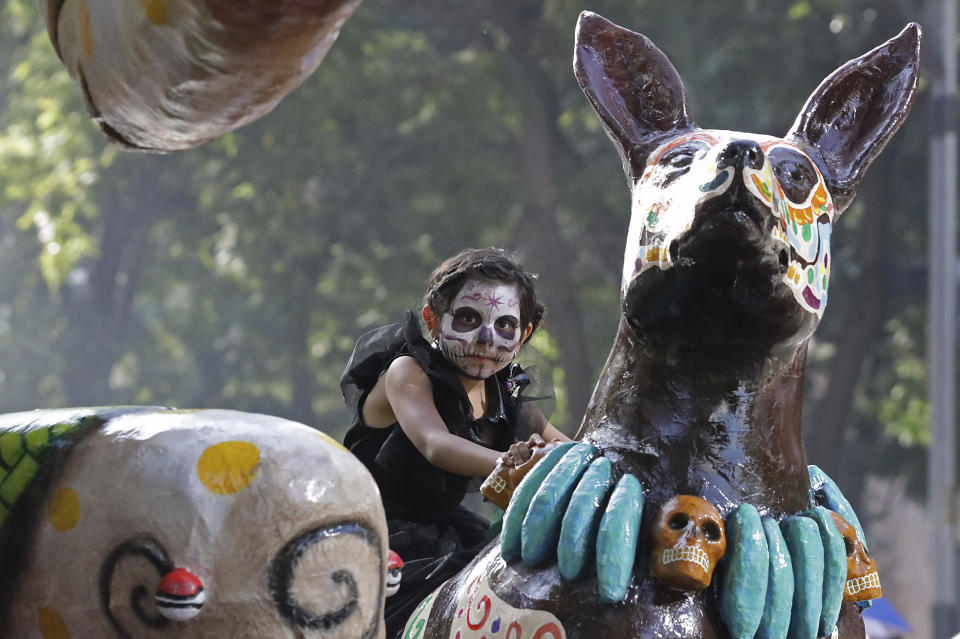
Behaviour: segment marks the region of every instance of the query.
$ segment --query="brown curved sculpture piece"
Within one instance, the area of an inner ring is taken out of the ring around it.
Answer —
[[[498,543],[491,544],[474,562],[425,601],[407,627],[425,639],[480,639],[483,635],[545,639],[593,638],[599,630],[611,637],[695,639],[732,637],[734,631],[720,609],[717,579],[706,589],[686,593],[654,580],[650,563],[655,513],[675,495],[691,495],[712,503],[725,519],[746,503],[774,522],[811,509],[808,471],[801,438],[801,407],[807,342],[824,312],[832,255],[829,244],[832,225],[850,202],[865,171],[908,114],[917,88],[920,28],[913,23],[888,42],[839,68],[817,88],[784,138],[697,128],[688,112],[683,83],[667,57],[646,38],[593,14],[583,13],[577,28],[574,73],[620,154],[631,187],[632,217],[626,241],[619,330],[578,435],[598,448],[619,474],[633,474],[645,495],[636,555],[621,603],[600,603],[595,576],[567,582],[555,564],[528,566],[518,559],[504,561]],[[830,620],[793,599],[792,615],[804,621],[802,636],[816,636],[818,621],[845,638],[864,637],[857,606],[846,602]],[[621,504],[609,504],[603,516],[615,520]],[[609,540],[609,520],[599,526]]]
[[[343,24],[361,0],[254,0],[234,3],[228,0],[41,0],[53,46],[83,94],[89,113],[112,142],[129,149],[159,152],[170,152],[195,147],[265,115],[312,73],[336,38]]]

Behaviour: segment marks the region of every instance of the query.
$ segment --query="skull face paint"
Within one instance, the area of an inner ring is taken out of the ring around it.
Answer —
[[[516,285],[471,278],[464,285],[454,298],[449,310],[444,313],[440,325],[440,348],[445,357],[471,379],[486,379],[505,367],[512,361],[521,344],[524,331],[520,327],[520,303]]]
[[[701,130],[674,138],[650,154],[646,168],[633,187],[633,207],[624,263],[622,290],[623,295],[634,278],[650,268],[669,269],[677,258],[669,253],[671,244],[692,228],[700,207],[706,202],[736,188],[743,188],[757,199],[773,224],[768,232],[774,241],[790,251],[784,281],[791,290],[797,303],[805,310],[821,317],[826,306],[830,266],[829,246],[835,209],[824,179],[814,163],[799,147],[774,137],[714,130]],[[739,172],[724,156],[738,144],[755,146],[759,152],[744,163]]]

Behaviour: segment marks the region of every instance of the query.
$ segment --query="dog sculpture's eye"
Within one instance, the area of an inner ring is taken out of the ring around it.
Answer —
[[[704,144],[698,141],[690,141],[667,151],[661,159],[660,164],[673,169],[679,169],[689,167],[700,153],[704,150]]]
[[[657,185],[661,188],[665,187],[687,173],[695,160],[704,153],[706,147],[701,141],[689,141],[667,151],[657,163],[664,169],[662,181]]]
[[[668,165],[673,168],[681,168],[689,166],[693,162],[694,154],[691,152],[684,152],[672,156],[668,161]]]
[[[773,166],[773,170],[777,180],[783,189],[785,195],[794,203],[803,203],[807,198],[818,181],[817,174],[810,160],[799,152],[788,148],[777,147],[770,151],[769,155]]]

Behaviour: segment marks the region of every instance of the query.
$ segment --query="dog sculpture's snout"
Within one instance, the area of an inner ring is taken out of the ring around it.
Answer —
[[[736,169],[749,168],[756,170],[762,169],[764,159],[763,152],[757,142],[750,140],[736,140],[729,143],[720,153],[717,160],[717,168],[722,169],[732,166]]]

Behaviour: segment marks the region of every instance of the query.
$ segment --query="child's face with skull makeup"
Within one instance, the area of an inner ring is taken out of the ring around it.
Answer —
[[[455,296],[448,310],[437,319],[429,308],[424,308],[424,316],[432,333],[438,339],[441,351],[446,359],[458,367],[470,379],[486,379],[508,365],[531,330],[533,326],[521,326],[519,297],[516,284],[472,278],[467,280]]]

